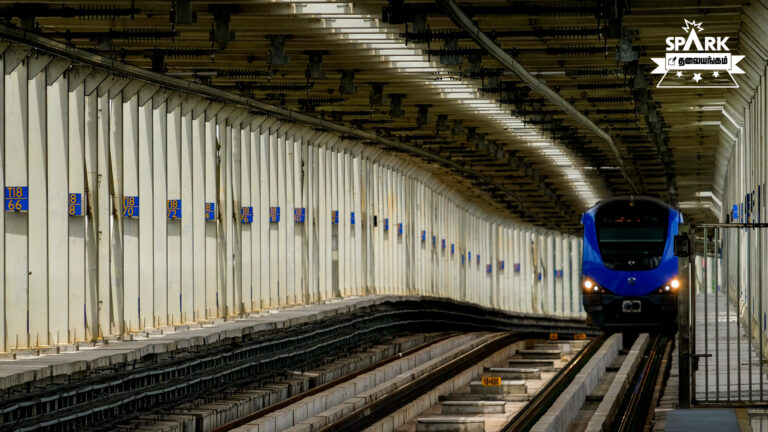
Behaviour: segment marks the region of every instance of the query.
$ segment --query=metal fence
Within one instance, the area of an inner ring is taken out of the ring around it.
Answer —
[[[768,295],[764,295],[764,261],[762,245],[768,232],[768,224],[704,224],[696,226],[681,225],[676,251],[680,257],[680,276],[685,282],[679,296],[680,312],[680,402],[683,407],[692,404],[739,405],[760,405],[768,401],[768,386],[763,356],[768,346],[765,342],[768,307]],[[680,240],[687,240],[688,252],[681,252]]]

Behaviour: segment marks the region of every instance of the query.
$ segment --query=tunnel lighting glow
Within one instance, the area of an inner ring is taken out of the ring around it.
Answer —
[[[300,4],[294,4],[294,13],[301,14],[314,14],[312,15],[320,14],[324,15],[333,14],[345,14],[346,10],[346,4],[342,3],[302,3]]]
[[[509,108],[502,108],[493,97],[487,97],[478,90],[480,81],[458,77],[457,72],[441,65],[423,53],[421,48],[406,44],[399,36],[402,30],[399,26],[390,25],[382,22],[373,15],[356,12],[352,3],[325,1],[312,2],[289,0],[278,0],[277,3],[291,4],[295,14],[312,15],[319,19],[320,28],[337,36],[342,40],[357,45],[361,48],[370,50],[372,55],[379,57],[392,71],[414,78],[414,84],[431,91],[434,97],[460,101],[455,111],[475,116],[483,124],[495,127],[506,132],[517,140],[525,143],[556,167],[569,190],[577,193],[583,210],[596,203],[603,194],[594,188],[587,171],[565,147],[554,143],[544,135],[542,131],[524,123],[522,119],[511,114]],[[562,71],[542,72],[541,75],[563,75]]]
[[[698,111],[722,111],[725,107],[725,102],[715,102],[713,103],[709,103],[701,105],[695,105],[690,107],[691,110]]]

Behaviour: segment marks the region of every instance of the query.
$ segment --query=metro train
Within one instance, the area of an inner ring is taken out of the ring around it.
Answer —
[[[583,294],[583,304],[594,325],[605,328],[628,329],[643,327],[674,330],[677,326],[677,295],[680,284],[678,278],[678,259],[674,254],[674,238],[683,219],[681,212],[656,198],[637,196],[624,196],[608,199],[600,202],[585,212],[582,217],[583,233],[583,248],[581,290]]]

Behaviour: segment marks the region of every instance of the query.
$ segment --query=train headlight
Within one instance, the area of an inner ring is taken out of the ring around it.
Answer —
[[[663,289],[661,288],[660,287],[659,292],[669,293],[670,292],[675,291],[679,288],[680,284],[679,280],[676,278],[674,278],[664,285]]]
[[[585,279],[583,283],[583,286],[586,292],[595,291],[593,292],[597,292],[601,289],[600,288],[595,282],[590,279]]]

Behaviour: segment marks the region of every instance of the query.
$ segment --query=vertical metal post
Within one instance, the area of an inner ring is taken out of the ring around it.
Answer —
[[[720,240],[720,228],[715,226],[714,231],[715,255],[714,266],[715,296],[714,304],[715,310],[715,318],[714,322],[715,334],[715,399],[720,400],[719,360],[719,308],[718,302],[719,300],[719,290],[720,292],[719,279],[720,256],[719,252],[721,247]]]
[[[709,324],[708,319],[708,291],[710,286],[709,281],[709,273],[710,269],[708,263],[708,245],[708,228],[703,228],[704,254],[703,252],[704,266],[704,284],[703,288],[704,306],[704,313],[701,319],[696,320],[703,322],[704,332],[704,355],[708,354],[708,328]],[[709,374],[709,359],[705,357],[704,377],[705,381],[704,398],[705,402],[709,400],[709,384],[708,380]],[[694,321],[694,326],[697,324]]]
[[[690,311],[691,269],[692,265],[691,260],[693,255],[691,238],[688,238],[689,256],[679,258],[679,268],[680,290],[678,294],[679,358],[679,404],[680,408],[690,408],[691,402],[691,364],[690,349],[691,345],[690,336],[690,320],[689,309]],[[679,224],[679,235],[690,235],[690,225],[686,224]]]
[[[694,366],[698,367],[698,360],[695,356],[696,344],[696,328],[695,324],[696,310],[697,275],[696,264],[696,257],[697,231],[695,227],[691,227],[689,231],[690,246],[689,251],[689,283],[687,295],[686,295],[689,307],[687,315],[689,335],[688,355],[689,378],[690,382],[689,389],[690,387],[689,400],[693,403],[696,399],[696,383],[695,374],[696,370]]]
[[[747,280],[747,293],[745,299],[748,305],[747,310],[747,341],[748,347],[747,351],[748,359],[748,394],[749,400],[752,400],[752,361],[751,356],[752,342],[752,319],[754,306],[752,296],[751,258],[750,250],[752,230],[751,228],[747,228],[747,235],[746,260],[747,270],[746,274]]]
[[[726,353],[728,353],[726,356],[726,400],[730,402],[730,394],[731,390],[730,385],[731,380],[730,361],[730,293],[731,289],[729,277],[730,275],[730,265],[731,263],[730,254],[727,254],[728,257],[725,270],[724,283],[726,289],[725,293],[726,305]],[[734,230],[726,231],[729,238],[729,246],[732,239]]]
[[[740,307],[741,277],[741,228],[737,228],[736,233],[737,246],[736,273],[736,300],[735,304],[736,310],[736,324],[735,328],[736,336],[736,353],[737,357],[736,361],[737,385],[737,400],[741,399],[741,361],[740,357],[741,353],[740,328],[740,316],[741,312]]]
[[[760,383],[759,381],[760,400],[764,401],[763,390],[763,335],[765,323],[763,315],[763,271],[762,244],[763,230],[758,230],[758,298],[758,315],[759,337],[759,351],[758,358]]]

